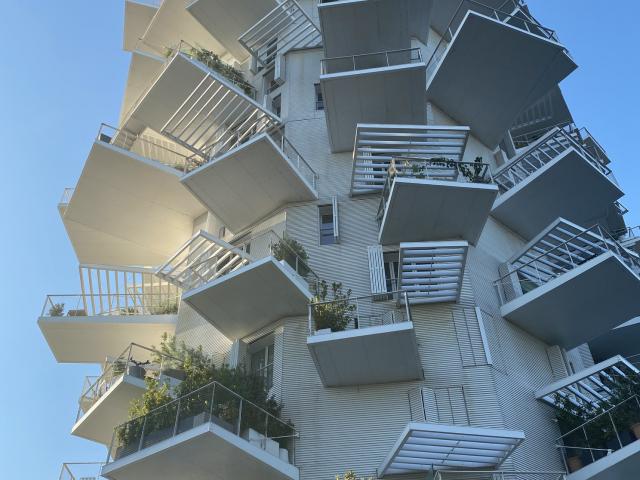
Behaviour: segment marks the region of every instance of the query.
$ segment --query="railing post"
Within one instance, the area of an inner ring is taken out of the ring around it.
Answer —
[[[178,399],[176,414],[176,418],[174,424],[173,432],[172,436],[178,435],[177,434],[178,426],[179,422],[181,405],[181,398]]]
[[[142,448],[144,437],[147,419],[148,418],[147,415],[145,415],[141,431],[141,433],[138,448],[137,452],[138,451],[142,450]]]
[[[586,441],[587,446],[589,450],[592,460],[592,462],[595,462],[595,458],[593,453],[593,449],[591,449],[587,434],[584,426],[582,426],[583,433]]]
[[[611,414],[611,409],[608,413],[608,415],[612,424],[617,439],[621,449],[622,447],[623,449],[623,445],[622,443],[619,435],[618,430],[615,425],[615,423]]]
[[[312,312],[313,307],[311,303],[309,303],[308,306],[308,328],[310,337],[312,334],[313,336],[312,317],[313,317]]]
[[[403,294],[404,299],[405,303],[405,307],[406,311],[407,321],[412,322],[410,305],[409,303],[408,296],[408,292],[404,291]]]
[[[213,383],[211,400],[210,411],[210,420],[209,418],[210,422],[214,415],[213,412],[213,407],[215,399],[215,390],[216,384],[215,382]]]
[[[238,421],[237,428],[237,435],[240,436],[241,436],[241,429],[242,413],[243,403],[243,399],[241,396],[239,406],[238,418],[237,423]]]

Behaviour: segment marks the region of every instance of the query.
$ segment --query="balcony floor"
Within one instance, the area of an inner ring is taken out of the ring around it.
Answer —
[[[574,473],[567,475],[566,480],[624,480],[637,478],[640,467],[640,441],[636,441],[591,464],[586,466]]]
[[[379,234],[380,244],[395,244],[403,242],[431,241],[461,239],[473,244],[478,240],[490,213],[494,201],[498,193],[498,187],[494,185],[405,178],[395,178]]]
[[[363,0],[342,0],[318,5],[325,57],[336,57],[410,48],[412,36],[419,39],[426,44],[429,27],[429,15],[433,0],[379,0],[375,1]]]
[[[491,211],[491,215],[526,239],[532,238],[559,217],[566,218],[573,222],[589,227],[596,223],[595,219],[603,217],[611,205],[623,195],[622,189],[600,172],[579,153],[571,147],[554,160],[532,174],[522,182],[498,197]]]
[[[163,333],[173,334],[175,330],[177,315],[135,315],[113,316],[103,315],[99,316],[76,316],[42,317],[38,318],[38,324],[56,360],[61,363],[103,363],[107,357],[122,351],[133,342],[142,345],[153,345],[159,343]]]
[[[422,369],[413,325],[410,321],[394,324],[311,336],[307,338],[307,345],[323,384],[327,387],[372,384],[417,380],[423,378]]]
[[[283,265],[272,257],[267,257],[251,263],[235,271],[187,292],[183,296],[183,300],[198,312],[228,338],[233,339],[241,338],[284,317],[306,316],[308,311],[307,305],[311,298],[306,282],[287,265]]]
[[[466,18],[430,79],[427,88],[427,98],[459,123],[471,127],[473,135],[490,148],[496,147],[521,111],[548,92],[577,67],[560,45],[474,12],[468,12]]]
[[[426,78],[426,67],[424,63],[414,63],[399,66],[376,68],[321,75],[320,79],[325,105],[325,111],[332,152],[352,151],[357,123],[426,124],[425,92]]]
[[[141,397],[146,389],[145,380],[126,375],[118,379],[100,399],[87,411],[81,416],[71,430],[72,435],[97,442],[104,445],[109,446],[112,440],[114,428],[128,420],[128,414],[131,401]]]
[[[207,211],[180,183],[180,172],[172,168],[107,143],[97,141],[93,145],[71,199],[63,215],[63,222],[80,263],[108,265],[158,265],[165,261],[183,243],[192,235],[194,219]]]
[[[551,345],[559,345],[567,349],[574,348],[603,334],[640,314],[640,278],[635,274],[612,253],[608,252],[599,256],[500,307],[502,316]]]
[[[101,475],[111,480],[173,480],[181,478],[192,480],[237,480],[244,479],[279,480],[299,480],[299,473],[297,468],[275,457],[213,423],[206,423],[104,466]]]
[[[267,134],[261,134],[235,149],[195,170],[181,179],[182,183],[233,232],[238,232],[256,222],[287,203],[311,201],[317,199],[317,194],[312,184],[300,175],[292,162],[270,138]]]

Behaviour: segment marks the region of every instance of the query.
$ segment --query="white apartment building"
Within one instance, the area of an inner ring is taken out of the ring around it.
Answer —
[[[614,397],[610,381],[635,378],[640,331],[640,253],[637,230],[624,225],[621,189],[611,171],[612,160],[588,130],[576,127],[558,84],[578,67],[552,29],[540,24],[521,0],[125,0],[124,49],[132,55],[118,126],[101,125],[76,187],[66,190],[58,208],[79,263],[79,294],[48,297],[38,323],[57,361],[103,365],[103,375],[85,380],[72,434],[105,445],[106,464],[64,464],[61,479],[101,476],[111,480],[326,480],[351,469],[364,478],[439,479],[613,480],[637,478],[640,457],[638,396],[624,401],[637,403],[635,420],[615,408],[566,434],[555,420],[562,403],[588,408]],[[171,359],[151,351],[165,332],[209,354],[218,365],[242,366],[265,375],[274,398],[284,406],[280,420],[215,383],[191,395],[227,396],[238,402],[236,425],[207,409],[185,418],[179,410],[201,397],[175,398],[173,428],[157,430],[152,416],[128,420],[129,403],[143,395],[146,375],[163,375],[170,385],[181,380],[166,367]],[[314,296],[321,281],[341,283],[351,296],[336,302]],[[332,330],[318,318],[324,306],[343,308],[345,324]],[[119,446],[114,433],[142,425],[135,442]],[[244,428],[240,417],[250,411],[265,418],[265,428]],[[270,435],[269,422],[294,424],[286,435]],[[604,447],[595,440],[602,431],[615,432]],[[293,239],[304,248],[277,253]]]

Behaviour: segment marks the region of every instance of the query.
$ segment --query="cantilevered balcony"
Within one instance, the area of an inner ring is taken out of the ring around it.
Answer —
[[[628,380],[638,375],[639,370],[623,357],[617,355],[606,360],[553,383],[537,391],[536,398],[554,407],[562,408],[565,401],[570,402],[575,408],[588,410],[594,407],[611,401],[611,384],[620,380]]]
[[[509,130],[516,148],[521,148],[532,143],[553,128],[557,126],[562,126],[573,124],[573,118],[559,86],[556,86],[541,98],[537,100],[520,113],[511,126]]]
[[[160,1],[154,0],[125,0],[123,49],[129,51],[135,51],[139,39],[143,36],[145,32],[158,10]]]
[[[433,0],[340,0],[319,2],[318,8],[325,56],[331,57],[410,48],[412,38],[416,38],[426,45],[429,29],[429,15]]]
[[[425,91],[426,81],[425,72],[426,66],[422,59],[420,49],[414,48],[356,55],[326,58],[322,60],[320,80],[323,93],[326,118],[332,152],[348,151],[352,149],[357,123],[380,123],[414,125],[422,125],[426,124]]]
[[[290,240],[286,236],[282,237],[272,230],[258,232],[237,242],[229,243],[201,230],[158,270],[158,275],[182,289],[184,293],[182,299],[226,336],[231,339],[241,338],[283,317],[307,315],[307,306],[319,279],[294,249]]]
[[[382,193],[377,218],[380,226],[379,239],[380,244],[396,244],[402,242],[421,241],[427,239],[432,241],[461,239],[474,245],[479,238],[490,213],[494,201],[498,193],[498,187],[493,184],[488,170],[490,165],[477,161],[472,163],[455,161],[442,157],[425,158],[397,157],[392,161]]]
[[[121,265],[157,265],[192,235],[194,219],[207,211],[180,183],[180,177],[189,161],[188,157],[169,146],[169,142],[145,135],[137,135],[103,125],[92,147],[78,182],[72,194],[59,209],[64,224],[79,261],[83,263]]]
[[[636,317],[616,327],[594,339],[589,341],[588,345],[591,353],[595,361],[601,361],[610,357],[620,355],[626,358],[636,366],[640,366],[640,317]]]
[[[275,7],[239,36],[238,41],[253,57],[252,64],[252,70],[269,69],[276,65],[276,71],[284,72],[278,66],[279,61],[289,50],[319,47],[322,41],[321,34],[318,28],[300,5],[294,0],[280,0]],[[252,1],[250,11],[255,13],[255,7]],[[218,0],[218,3],[228,3],[228,0]],[[205,0],[199,0],[195,3],[205,4]],[[271,5],[276,5],[273,0]],[[219,16],[217,10],[215,16]]]
[[[439,242],[422,242],[400,243],[399,248],[399,274],[398,283],[400,290],[406,291],[410,304],[449,302],[457,302],[460,296],[468,248],[468,243],[464,241],[443,241]]]
[[[462,0],[443,32],[441,39],[427,63],[427,99],[435,104],[458,122],[471,127],[475,137],[490,148],[496,147],[521,112],[548,92],[577,67],[564,48],[558,41],[554,32],[538,23],[520,3],[512,0],[505,2],[498,9],[473,0]],[[482,68],[469,69],[469,65],[478,65]],[[438,2],[444,4],[455,2]]]
[[[640,259],[637,254],[625,249],[598,226],[586,229],[560,218],[549,226],[526,246],[523,251],[503,266],[503,274],[497,283],[502,304],[501,310],[502,316],[551,345],[558,345],[570,349],[596,338],[630,319],[640,315],[640,305],[636,300],[640,295]]]
[[[185,42],[169,49],[170,54],[162,71],[125,117],[124,128],[136,133],[147,127],[167,137],[202,158],[219,156],[227,152],[238,138],[246,139],[281,124],[280,119],[264,108],[254,100],[255,90],[244,78],[242,74],[204,50],[192,46]]]
[[[102,374],[97,377],[87,377],[80,397],[76,421],[71,431],[73,435],[109,446],[114,428],[129,419],[129,409],[132,401],[141,398],[146,389],[145,379],[153,379],[173,387],[184,379],[184,371],[179,369],[180,360],[152,349],[132,343],[123,353],[105,363]]]
[[[507,164],[494,173],[494,179],[502,192],[493,206],[492,215],[525,238],[530,239],[556,218],[561,217],[567,218],[577,223],[590,225],[603,218],[613,203],[624,194],[612,178],[610,169],[591,155],[569,130],[558,128],[554,128]]]
[[[580,426],[562,435],[557,441],[557,446],[561,453],[568,473],[567,480],[607,480],[636,478],[640,463],[640,399],[636,396],[632,396],[608,408],[601,414],[592,418]]]
[[[421,159],[438,158],[446,158],[453,161],[462,161],[464,156],[469,134],[469,127],[460,126],[372,124],[358,124],[356,128],[355,142],[353,148],[353,166],[351,186],[351,195],[355,195],[382,192],[386,181],[388,169],[394,158],[403,156]]]
[[[491,469],[501,465],[524,440],[524,432],[472,426],[463,387],[432,388],[422,387],[410,391],[408,395],[411,421],[404,429],[376,473],[381,478],[394,475],[411,474],[424,474],[435,471],[445,471],[458,468],[470,470],[477,469]],[[456,478],[464,479],[487,478],[493,477],[469,477],[461,476]],[[537,476],[530,480],[538,480]]]
[[[104,462],[70,462],[62,464],[59,480],[98,480],[100,477],[101,468],[104,464]]]
[[[152,411],[148,414],[125,423],[115,429],[110,449],[110,459],[102,470],[102,475],[111,480],[173,480],[179,478],[188,478],[192,480],[211,480],[213,471],[215,479],[222,480],[253,479],[276,480],[299,480],[299,472],[294,463],[295,441],[299,435],[293,427],[220,384],[214,382]]]
[[[293,145],[280,130],[258,134],[248,139],[238,139],[234,147],[227,152],[191,170],[181,181],[188,189],[232,231],[237,232],[241,231],[288,203],[311,201],[317,199],[317,175]]]
[[[171,285],[167,285],[162,293],[140,293],[133,287],[129,293],[83,294],[75,295],[51,295],[47,297],[38,324],[57,361],[64,363],[101,363],[108,356],[122,349],[132,341],[140,344],[151,345],[159,342],[165,333],[172,334],[175,330],[179,298],[178,290]]]
[[[347,300],[329,301],[312,303],[309,308],[309,324],[310,336],[306,339],[308,347],[323,385],[330,387],[394,382],[415,380],[423,378],[422,370],[414,328],[411,319],[411,311],[406,292],[389,292],[391,293],[360,297],[352,297]],[[397,301],[404,298],[403,306]]]

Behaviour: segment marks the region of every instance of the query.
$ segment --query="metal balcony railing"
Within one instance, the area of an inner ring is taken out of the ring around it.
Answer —
[[[321,60],[321,74],[323,75],[378,68],[399,66],[416,63],[423,62],[420,48],[410,48],[408,49],[394,50],[347,56],[326,58]]]
[[[558,438],[556,445],[560,451],[566,468],[569,473],[575,472],[640,439],[640,399],[635,395],[612,407],[581,425]]]
[[[322,39],[320,31],[309,17],[295,0],[284,0],[248,30],[239,37],[238,41],[254,58],[259,67],[267,69],[273,66],[278,55],[283,55],[292,49],[313,48],[321,45]]]
[[[636,273],[640,273],[640,257],[626,249],[617,242],[602,228],[598,224],[586,230],[561,218],[540,235],[530,248],[517,258],[508,263],[509,273],[502,276],[495,282],[502,304],[506,303],[543,285],[604,253],[611,252]]]
[[[444,33],[427,63],[427,78],[431,77],[447,51],[449,45],[456,35],[465,17],[470,10],[491,18],[500,22],[557,43],[558,39],[556,34],[553,30],[543,26],[529,14],[520,0],[507,0],[497,9],[474,0],[461,0],[457,8],[448,24]]]
[[[116,358],[106,362],[101,375],[86,377],[81,396],[78,401],[79,405],[76,418],[76,422],[96,404],[113,386],[119,379],[126,375],[143,381],[148,378],[154,379],[164,383],[171,387],[184,379],[184,372],[181,368],[182,363],[180,359],[151,348],[132,343]]]
[[[573,135],[564,129],[555,128],[544,135],[528,149],[494,173],[494,178],[502,193],[507,191],[522,183],[531,175],[557,158],[571,147],[577,151],[596,169],[606,176],[611,175],[611,170],[596,159],[586,150],[582,144],[578,143]]]
[[[41,313],[41,317],[55,317],[114,316],[147,315],[158,315],[177,314],[180,302],[180,296],[175,294],[141,294],[133,292],[124,294],[87,294],[65,295],[48,295]]]
[[[464,162],[451,160],[447,158],[437,158],[425,159],[413,157],[396,157],[392,161],[387,172],[387,177],[383,189],[377,215],[377,222],[381,225],[388,203],[393,185],[396,178],[409,178],[413,179],[485,184],[493,183],[493,181],[488,164],[480,161],[472,162]]]
[[[100,475],[101,469],[105,462],[74,462],[72,463],[63,463],[61,470],[59,480],[96,480],[104,478]]]
[[[398,290],[366,296],[350,297],[338,300],[320,301],[315,301],[309,304],[308,323],[309,335],[314,335],[320,330],[330,328],[334,331],[354,330],[412,321],[410,304],[407,297],[407,292]],[[399,304],[402,298],[404,305]]]
[[[61,206],[65,206],[69,204],[73,195],[75,188],[73,187],[68,187],[63,190],[63,193],[59,202],[60,207]]]
[[[139,155],[147,159],[157,162],[175,169],[181,172],[186,172],[190,163],[197,161],[186,155],[176,152],[172,143],[153,137],[141,134],[137,134],[102,123],[97,136],[97,141],[108,144]]]
[[[179,249],[177,253],[158,269],[158,275],[184,290],[188,291],[220,278],[262,258],[272,256],[288,267],[291,271],[307,281],[312,291],[316,291],[319,280],[317,276],[308,265],[306,259],[301,257],[301,252],[295,250],[291,245],[291,240],[285,234],[281,237],[273,230],[258,232],[249,236],[227,242],[207,232],[201,230]]]
[[[435,472],[434,480],[526,480],[566,480],[567,477],[565,472],[541,471],[524,471],[488,470],[440,470]]]
[[[162,441],[188,431],[201,425],[211,423],[280,458],[280,449],[284,449],[290,463],[295,465],[295,442],[299,435],[295,428],[257,405],[249,401],[218,382],[213,382],[153,410],[145,415],[131,420],[115,428],[108,453],[107,464],[125,458],[134,453],[142,451]]]
[[[636,226],[632,227],[627,227],[610,233],[615,239],[623,244],[627,242],[634,241],[640,238],[640,226]]]

